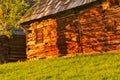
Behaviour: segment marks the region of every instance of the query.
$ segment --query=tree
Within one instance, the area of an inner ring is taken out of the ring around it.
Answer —
[[[20,19],[26,11],[27,10],[29,5],[23,0],[0,0],[0,35],[3,35],[7,33],[9,36],[10,34],[9,33],[12,31],[9,29],[14,28],[19,26],[19,23],[18,23]]]

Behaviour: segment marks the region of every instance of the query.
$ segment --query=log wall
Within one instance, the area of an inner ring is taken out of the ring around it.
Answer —
[[[58,24],[57,31],[58,39],[57,43],[59,51],[60,54],[63,55],[73,55],[74,53],[74,55],[82,51],[81,50],[80,48],[81,48],[79,41],[80,43],[80,39],[81,35],[79,29],[79,27],[80,29],[79,24],[77,20],[77,16],[74,14],[72,14],[66,17],[64,17],[57,19],[57,26]]]
[[[28,29],[27,30],[26,41],[27,45],[26,43],[27,47],[26,49],[27,53],[26,51],[27,57],[27,59],[36,58],[45,58],[46,56],[50,56],[48,57],[52,56],[53,57],[58,56],[58,51],[59,51],[57,47],[57,36],[58,38],[56,29],[57,27],[56,20],[54,19],[47,19],[49,20],[45,20],[39,23],[38,22],[32,23]]]
[[[26,48],[25,50],[26,46],[26,39],[25,35],[13,35],[12,38],[8,39],[7,37],[5,38],[3,37],[2,39],[0,36],[0,63],[8,62],[15,61],[20,61],[18,60],[22,61],[26,60]]]
[[[6,35],[1,35],[3,36],[0,36],[0,64],[7,62],[7,58],[8,52],[7,48],[8,44],[8,37],[4,36]]]
[[[14,38],[9,39],[8,44],[8,48],[7,46],[8,50],[8,56],[7,57],[8,61],[18,61],[18,60],[22,61],[26,60],[26,39],[25,35],[13,35],[12,37]]]
[[[49,57],[53,57],[67,55],[75,55],[79,53],[86,54],[94,53],[111,52],[120,52],[120,7],[113,7],[107,10],[103,10],[100,6],[91,6],[93,7],[89,7],[82,10],[78,8],[79,9],[75,9],[71,10],[75,12],[73,12],[64,16],[57,17],[53,19],[54,18],[48,18],[41,21],[35,21],[30,24],[29,28],[26,28],[26,40],[27,46],[26,51],[27,55],[27,59],[42,58]],[[63,12],[61,15],[67,14]]]
[[[81,30],[80,30],[82,34],[81,40],[82,38],[82,42],[81,44],[83,49],[83,53],[88,53],[105,52],[120,52],[120,37],[119,33],[120,29],[119,30],[120,22],[120,8],[118,7],[114,8],[112,8],[108,10],[104,11],[103,11],[99,8],[92,8],[88,10],[84,11],[86,12],[79,13],[79,19]],[[82,14],[84,15],[81,15]]]

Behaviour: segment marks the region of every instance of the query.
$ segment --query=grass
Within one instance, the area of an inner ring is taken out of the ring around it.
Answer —
[[[48,59],[39,60],[23,62],[9,63],[1,65],[0,66],[0,80],[120,80],[120,54],[104,54],[100,55],[100,54],[98,55],[91,55],[85,56],[85,55],[68,58],[64,58]]]

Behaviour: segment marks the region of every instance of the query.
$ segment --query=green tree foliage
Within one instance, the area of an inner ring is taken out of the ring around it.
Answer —
[[[24,1],[26,0],[0,0],[0,35],[2,35],[6,34],[10,35],[10,31],[11,33],[10,29],[13,28],[20,26],[19,25],[19,23],[18,23],[20,19],[26,11],[27,10],[29,5]]]

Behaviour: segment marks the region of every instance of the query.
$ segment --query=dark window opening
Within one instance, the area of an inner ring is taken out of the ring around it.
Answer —
[[[42,43],[43,41],[43,29],[39,28],[41,29],[36,29],[36,43]]]

